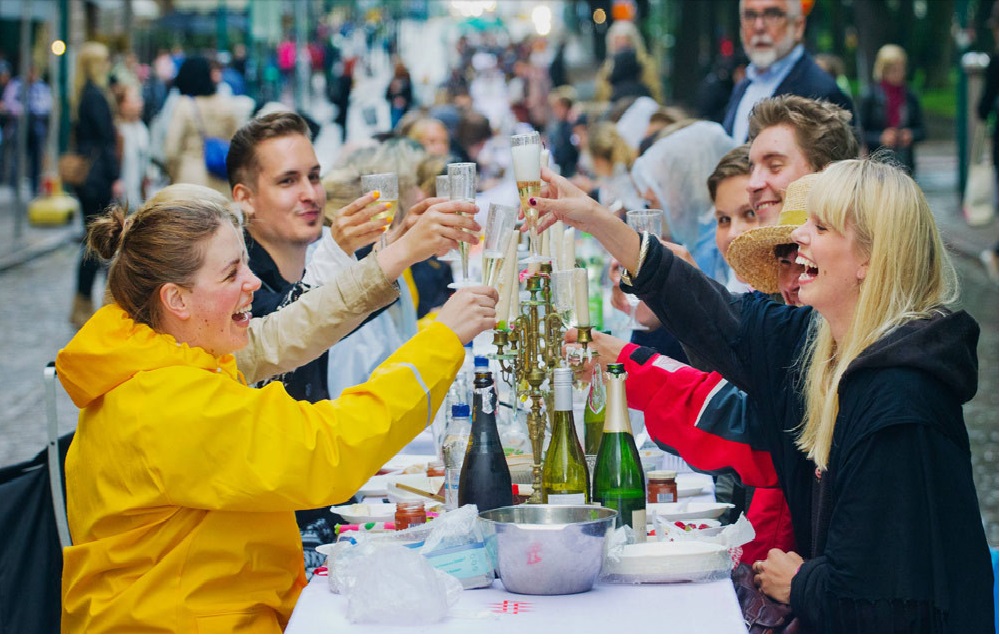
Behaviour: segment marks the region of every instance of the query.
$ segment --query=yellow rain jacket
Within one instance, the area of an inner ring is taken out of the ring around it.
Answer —
[[[439,322],[416,335],[374,371],[368,382],[346,389],[338,399],[312,404],[293,400],[277,382],[260,389],[247,388],[232,356],[217,358],[135,322],[116,304],[100,309],[59,354],[56,362],[59,378],[81,412],[77,432],[66,458],[68,517],[74,545],[64,550],[62,632],[143,633],[282,632],[305,582],[301,542],[293,511],[343,502],[429,423],[463,362],[464,350],[456,334]]]

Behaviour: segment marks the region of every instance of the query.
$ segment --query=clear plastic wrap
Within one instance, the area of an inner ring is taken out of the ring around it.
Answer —
[[[457,602],[462,591],[462,586],[458,579],[432,567],[416,550],[397,544],[382,544],[365,538],[330,555],[331,588],[347,597],[347,617],[353,623],[377,622],[381,624],[408,625],[425,624],[439,621],[447,615],[449,608]]]
[[[403,546],[414,550],[424,557],[430,565],[458,579],[465,589],[489,587],[493,584],[495,562],[485,545],[485,538],[475,505],[468,505],[443,514],[425,524],[399,531],[373,533],[359,530],[353,537],[354,544],[370,544],[378,547],[389,546]],[[352,545],[341,535],[341,541],[332,549],[328,560],[330,588],[335,592],[340,592],[342,578],[339,574],[337,560],[345,550],[338,545]]]
[[[742,554],[742,545],[753,539],[755,534],[752,527],[743,515],[735,524],[724,527],[685,530],[660,517],[655,525],[656,533],[667,532],[662,538],[631,545],[631,532],[624,527],[616,530],[608,536],[605,557],[600,580],[605,583],[616,584],[666,583],[681,582],[702,582],[727,579]]]

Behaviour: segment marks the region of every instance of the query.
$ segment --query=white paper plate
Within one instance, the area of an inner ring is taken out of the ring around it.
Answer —
[[[415,474],[401,474],[397,475],[388,476],[386,497],[392,502],[396,502],[402,500],[425,498],[425,496],[408,491],[398,486],[398,484],[403,484],[414,488],[420,490],[435,494],[439,492],[444,482],[444,478],[439,476],[429,477],[425,475]]]
[[[726,503],[690,502],[682,503],[647,503],[647,520],[652,520],[658,515],[685,521],[696,519],[714,519],[718,518],[735,505]]]
[[[371,497],[385,497],[389,495],[389,487],[390,483],[402,482],[421,489],[425,488],[427,484],[427,478],[426,473],[418,474],[403,474],[395,472],[371,477],[359,490],[356,495],[362,498]]]
[[[415,465],[424,465],[424,471],[426,471],[426,464],[435,461],[436,457],[432,455],[399,454],[394,456],[387,462],[383,465],[382,469],[389,471],[402,471],[408,467]]]
[[[605,560],[606,581],[615,582],[659,583],[697,581],[727,576],[732,563],[728,552],[722,545],[700,542],[648,542],[643,544],[628,545],[617,554],[611,555]]]
[[[332,507],[331,511],[340,516],[347,522],[353,524],[358,524],[370,522],[389,522],[394,520],[396,508],[396,504],[376,503],[359,503],[355,504]]]
[[[687,473],[677,475],[678,497],[688,497],[700,495],[704,493],[713,493],[714,485],[712,476],[698,473]]]

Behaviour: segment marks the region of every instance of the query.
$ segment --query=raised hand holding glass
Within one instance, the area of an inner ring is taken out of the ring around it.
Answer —
[[[378,192],[378,202],[388,205],[385,210],[373,216],[373,220],[380,219],[385,221],[385,226],[379,240],[378,248],[383,249],[386,245],[386,232],[393,222],[398,206],[398,179],[396,173],[385,173],[361,176],[361,185],[363,193]]]

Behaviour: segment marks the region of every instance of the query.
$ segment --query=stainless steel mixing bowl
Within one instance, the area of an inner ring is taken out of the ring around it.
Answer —
[[[550,595],[578,593],[591,590],[602,568],[605,536],[612,530],[616,514],[614,510],[596,506],[541,505],[524,504],[484,511],[479,517],[487,533],[487,546],[493,556],[500,579],[508,591],[521,594]]]

